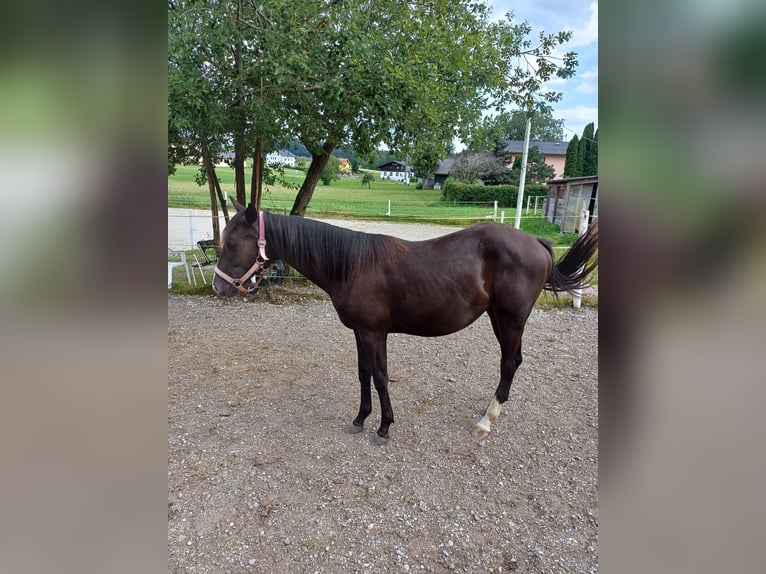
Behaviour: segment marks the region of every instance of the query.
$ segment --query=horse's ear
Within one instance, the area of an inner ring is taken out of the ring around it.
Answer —
[[[248,223],[253,224],[257,221],[258,214],[256,209],[252,203],[248,205],[245,211],[245,217]]]
[[[238,212],[244,210],[245,206],[240,203],[235,199],[231,197],[229,197],[229,198],[235,207]]]

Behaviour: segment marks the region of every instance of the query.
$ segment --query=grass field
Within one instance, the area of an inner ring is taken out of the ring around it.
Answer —
[[[360,177],[344,176],[327,186],[317,185],[306,213],[307,217],[344,217],[362,219],[383,219],[397,221],[406,221],[464,226],[491,218],[493,211],[493,205],[465,204],[451,204],[443,201],[441,190],[416,190],[414,184],[407,186],[402,183],[377,179],[370,188],[362,187]],[[208,186],[198,186],[194,179],[198,168],[194,166],[178,166],[176,174],[168,178],[168,207],[210,208]],[[530,213],[530,217],[522,215],[521,229],[532,234],[552,239],[556,245],[570,245],[575,238],[575,234],[559,234],[558,226]],[[264,188],[261,206],[276,212],[291,209],[298,190],[277,185]],[[218,174],[224,193],[234,196],[234,171],[230,168],[217,168]],[[286,168],[285,179],[298,187],[305,177],[301,170]],[[501,210],[505,212],[506,221],[512,221],[515,213],[515,208],[498,208],[498,220]],[[389,200],[391,204],[391,216],[387,215]],[[249,187],[250,174],[248,169],[246,180]]]

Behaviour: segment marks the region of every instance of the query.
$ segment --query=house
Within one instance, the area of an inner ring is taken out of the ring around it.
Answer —
[[[282,150],[270,152],[265,157],[265,163],[270,166],[284,166],[295,167],[296,157],[293,153],[283,148]]]
[[[566,153],[569,142],[553,142],[534,140],[530,140],[529,145],[529,150],[536,146],[544,157],[544,162],[554,168],[554,176],[563,174],[566,160]],[[512,140],[507,142],[503,150],[508,156],[508,166],[511,167],[516,157],[523,156],[524,140]]]
[[[593,222],[598,216],[598,176],[587,176],[571,178],[548,180],[548,195],[543,208],[543,215],[548,221],[559,224],[561,233],[569,233],[578,231],[581,211],[586,210],[590,211],[589,224]]]
[[[444,183],[448,177],[455,161],[455,157],[449,157],[440,161],[434,173],[434,183],[433,188],[437,190],[442,189]]]
[[[398,181],[402,181],[409,185],[409,180],[412,173],[412,166],[406,166],[402,161],[394,160],[381,164],[374,169],[381,171],[381,179],[386,179]]]
[[[351,161],[347,158],[342,157],[338,157],[340,173],[345,174],[350,174],[352,171]]]
[[[234,165],[234,152],[223,152],[217,155],[215,166],[218,167],[230,167]]]

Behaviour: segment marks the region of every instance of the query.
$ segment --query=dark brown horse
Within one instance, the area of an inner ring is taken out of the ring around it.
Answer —
[[[388,392],[387,335],[394,332],[423,336],[442,336],[462,330],[486,311],[501,348],[501,377],[493,399],[471,434],[485,438],[508,396],[514,374],[522,361],[521,342],[525,323],[542,289],[570,292],[585,285],[586,279],[597,264],[598,231],[595,225],[579,238],[558,263],[554,263],[551,244],[500,223],[481,223],[432,240],[413,242],[383,235],[360,233],[305,218],[275,215],[237,204],[238,213],[231,219],[223,233],[223,246],[212,287],[221,297],[254,292],[270,260],[284,260],[329,294],[342,323],[355,332],[361,398],[359,411],[348,430],[359,433],[372,409],[370,379],[377,390],[381,407],[380,442],[387,440],[394,418]]]

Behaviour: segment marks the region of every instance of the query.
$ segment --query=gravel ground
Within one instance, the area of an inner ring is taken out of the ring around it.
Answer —
[[[373,389],[374,408],[363,433],[351,436],[343,431],[359,409],[354,334],[339,322],[330,301],[315,289],[291,287],[261,292],[255,301],[198,296],[168,295],[168,572],[485,572],[574,573],[598,571],[598,497],[597,308],[534,309],[526,328],[523,361],[506,404],[488,439],[474,440],[469,433],[492,396],[499,377],[499,349],[486,315],[458,334],[432,339],[393,334],[388,338],[391,396],[396,418],[388,445],[375,446],[370,442],[379,423],[379,406]]]

